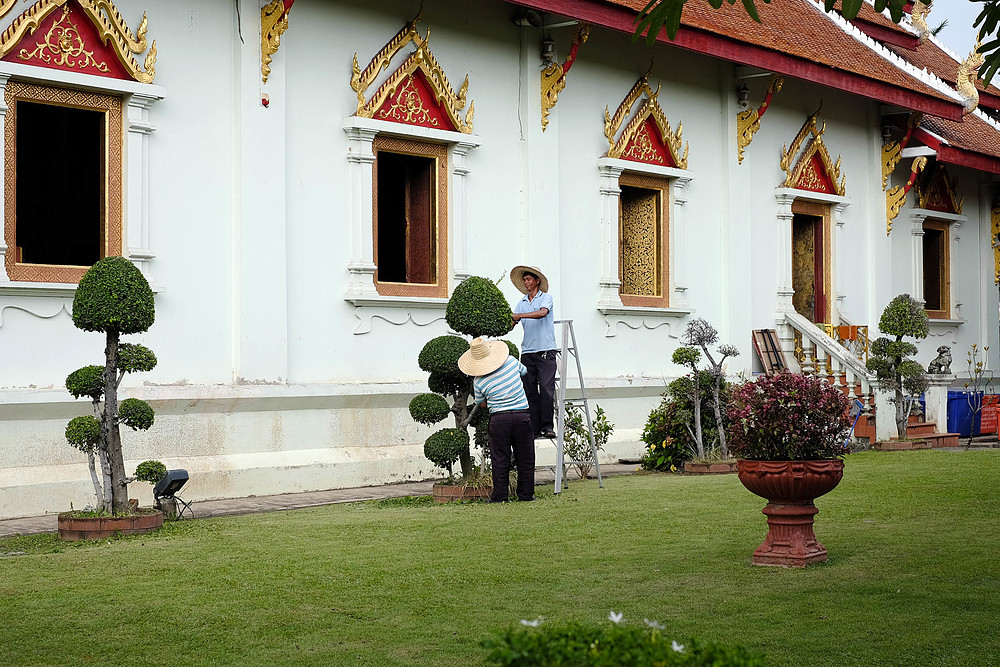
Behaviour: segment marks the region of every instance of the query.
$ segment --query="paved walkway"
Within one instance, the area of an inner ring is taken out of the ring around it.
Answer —
[[[191,503],[195,518],[202,518],[297,509],[324,505],[409,496],[431,495],[434,480],[378,486],[330,490],[268,496],[256,496],[233,499],[198,501]],[[0,537],[57,531],[57,518],[54,513],[42,516],[0,520]],[[601,466],[602,477],[635,473],[638,466],[634,464],[607,464]],[[539,469],[536,473],[536,483],[542,485],[551,484],[555,478],[551,469]],[[566,480],[571,481],[579,478],[574,468],[569,474]]]

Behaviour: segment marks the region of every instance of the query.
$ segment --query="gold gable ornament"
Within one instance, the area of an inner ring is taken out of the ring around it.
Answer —
[[[609,144],[608,158],[629,158],[646,161],[650,154],[655,153],[647,138],[640,133],[649,118],[653,120],[674,163],[679,169],[687,169],[689,147],[682,139],[682,123],[678,123],[677,132],[673,131],[657,99],[660,89],[660,84],[654,92],[648,85],[648,71],[635,83],[612,117],[606,107],[604,132]],[[636,114],[622,131],[622,126],[635,104],[644,94],[646,98]],[[630,152],[626,155],[626,148],[636,139]],[[638,150],[642,150],[642,154],[634,154]],[[619,129],[621,133],[616,141]]]
[[[891,233],[893,221],[898,215],[905,202],[907,195],[914,185],[916,181],[918,174],[924,170],[927,164],[927,156],[920,156],[915,158],[911,165],[911,174],[907,183],[903,186],[895,186],[886,191],[886,230],[887,236]]]
[[[882,187],[884,191],[887,186],[889,177],[894,171],[896,167],[902,158],[901,152],[907,145],[913,133],[919,126],[922,121],[922,113],[916,112],[910,115],[907,122],[907,131],[903,139],[899,142],[891,142],[884,144],[881,151],[882,167]]]
[[[470,102],[468,110],[463,119],[461,112],[465,107],[469,82],[467,74],[457,96],[443,70],[428,46],[430,30],[422,37],[416,27],[421,18],[419,14],[407,23],[373,58],[365,69],[361,70],[355,53],[353,63],[351,85],[357,96],[358,102],[356,116],[374,118],[375,114],[392,95],[399,91],[404,92],[412,76],[419,70],[423,75],[435,98],[455,128],[464,133],[471,133],[473,128],[474,104]],[[366,99],[366,92],[382,70],[387,70],[394,56],[411,42],[416,48],[378,89],[370,99]],[[420,110],[408,104],[404,116],[408,113],[411,118],[420,114]]]
[[[147,34],[148,23],[145,13],[135,34],[131,32],[122,16],[111,0],[75,0],[83,13],[91,20],[101,41],[110,44],[121,64],[134,79],[142,83],[152,83],[155,76],[155,66],[157,52],[155,39],[151,44],[142,67],[136,61],[133,54],[140,54],[147,49]],[[69,0],[39,0],[14,20],[0,36],[0,57],[4,57],[16,47],[26,35],[33,34],[47,17],[55,10],[61,8],[67,13]],[[5,0],[0,7],[0,17],[9,12],[16,3]],[[76,45],[70,44],[74,53],[78,51],[83,54],[83,43]]]
[[[835,194],[845,196],[846,176],[840,175],[841,157],[833,164],[822,138],[826,128],[825,121],[821,129],[817,127],[817,120],[822,107],[808,118],[789,147],[783,146],[780,167],[787,173],[783,187],[812,190],[827,185],[813,163],[813,158],[818,157],[824,169]],[[802,148],[808,137],[808,144]],[[794,159],[799,154],[798,161]]]
[[[272,0],[261,9],[261,35],[262,83],[267,83],[271,71],[270,64],[272,60],[272,56],[276,54],[280,46],[280,37],[288,28],[288,13],[295,0]]]
[[[772,74],[768,84],[767,93],[760,107],[747,109],[738,113],[737,120],[738,164],[742,164],[745,149],[750,145],[756,132],[760,129],[760,120],[769,107],[772,96],[782,89],[784,82],[784,76]]]
[[[918,206],[923,209],[936,210],[961,215],[965,197],[958,195],[948,171],[942,163],[938,162],[932,173],[921,182],[917,184],[919,201]]]

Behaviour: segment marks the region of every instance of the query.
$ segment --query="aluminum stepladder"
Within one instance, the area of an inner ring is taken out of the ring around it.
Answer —
[[[589,405],[572,320],[556,320],[555,324],[561,325],[561,344],[560,353],[557,359],[557,378],[556,397],[557,411],[555,483],[554,493],[558,495],[562,491],[566,466],[581,463],[591,463],[596,471],[599,487],[603,489],[603,484]],[[583,461],[565,460],[564,437],[567,407],[581,408],[586,420],[590,447],[591,461]],[[568,362],[570,354],[574,359],[579,386],[580,398],[566,399]]]

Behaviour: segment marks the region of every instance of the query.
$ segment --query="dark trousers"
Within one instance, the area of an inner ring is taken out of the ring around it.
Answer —
[[[490,418],[489,427],[489,447],[491,456],[493,489],[491,500],[498,502],[507,500],[509,493],[509,478],[512,454],[516,462],[517,472],[517,496],[519,500],[532,500],[534,491],[535,447],[530,417],[526,410],[493,413]]]
[[[525,353],[521,355],[521,361],[528,371],[522,378],[531,415],[531,420],[534,433],[539,433],[547,431],[554,431],[553,425],[554,409],[556,365],[556,350],[550,350],[545,352],[531,353]]]

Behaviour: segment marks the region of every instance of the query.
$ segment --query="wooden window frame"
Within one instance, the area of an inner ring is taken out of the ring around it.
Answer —
[[[924,230],[930,229],[941,232],[942,245],[941,262],[938,273],[940,284],[941,309],[926,310],[929,319],[936,320],[948,320],[951,316],[951,271],[950,244],[951,224],[943,220],[929,218],[924,220],[922,224]],[[921,278],[925,281],[928,268],[925,263],[923,267],[924,274]],[[926,234],[922,241],[926,244]],[[926,294],[924,296],[926,302]]]
[[[124,136],[123,101],[120,96],[12,81],[5,86],[5,101],[8,107],[4,121],[4,189],[5,211],[4,238],[8,250],[5,256],[5,266],[9,279],[13,281],[54,283],[78,283],[89,267],[21,263],[17,261],[16,212],[17,104],[22,101],[102,112],[104,119],[103,191],[102,204],[104,221],[101,227],[101,257],[122,255],[123,243]],[[68,168],[68,177],[72,177],[72,170]],[[58,183],[54,175],[53,184]]]
[[[379,295],[401,297],[447,297],[448,293],[448,146],[440,144],[416,141],[390,136],[376,135],[371,147],[376,160],[372,163],[372,209],[373,261],[376,266],[374,277],[375,287]],[[435,163],[435,182],[432,193],[435,231],[431,236],[435,238],[434,257],[436,281],[430,284],[383,282],[379,280],[377,265],[378,261],[378,156],[380,152],[409,155],[433,159]]]
[[[619,186],[631,187],[654,191],[658,191],[660,203],[659,210],[658,232],[660,236],[659,289],[660,294],[655,296],[624,294],[619,286],[619,296],[623,306],[655,308],[669,308],[670,280],[669,266],[670,234],[669,216],[670,206],[670,181],[666,178],[623,171],[619,178]],[[623,206],[619,195],[618,200],[618,247],[617,251],[618,279],[624,285],[622,255],[624,244],[624,233]]]

